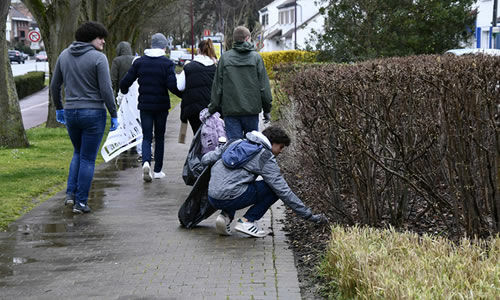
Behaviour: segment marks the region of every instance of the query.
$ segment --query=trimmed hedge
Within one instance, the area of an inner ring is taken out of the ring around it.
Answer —
[[[34,93],[44,88],[45,86],[45,72],[41,71],[35,71],[33,72],[29,72],[26,74],[14,77],[18,98],[21,99]]]
[[[488,236],[500,232],[500,132],[495,118],[500,97],[500,57],[478,56],[427,55],[376,60],[350,65],[285,66],[279,73],[277,86],[281,95],[288,95],[289,104],[280,108],[282,113],[287,111],[284,125],[296,140],[293,147],[294,161],[302,162],[291,172],[305,189],[300,190],[306,203],[328,213],[332,219],[351,224],[358,223],[379,226],[391,224],[399,228],[410,228],[425,232],[429,230],[446,235]]]
[[[263,59],[268,75],[270,79],[274,79],[275,76],[274,67],[282,63],[309,63],[316,62],[317,54],[316,52],[312,52],[299,50],[284,50],[282,51],[278,51],[264,52],[260,53]]]

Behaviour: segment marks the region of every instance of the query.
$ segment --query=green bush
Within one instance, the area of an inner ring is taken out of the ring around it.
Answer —
[[[320,268],[321,273],[329,283],[326,291],[329,299],[476,299],[498,299],[500,282],[500,237],[491,238],[487,241],[475,242],[465,238],[455,244],[441,237],[420,236],[414,233],[399,233],[392,229],[384,230],[357,227],[347,228],[336,226],[332,228],[331,242],[325,258]]]
[[[29,72],[24,75],[14,77],[18,98],[21,99],[34,93],[44,88],[45,84],[45,72],[39,71]]]

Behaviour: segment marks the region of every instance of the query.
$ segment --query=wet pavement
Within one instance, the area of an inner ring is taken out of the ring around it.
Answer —
[[[217,213],[193,229],[188,230],[181,227],[177,217],[178,210],[190,191],[181,178],[183,164],[190,144],[177,144],[179,128],[179,105],[170,114],[168,120],[163,171],[168,175],[164,179],[154,179],[152,183],[143,183],[141,168],[135,154],[125,153],[110,162],[97,167],[89,200],[92,213],[83,215],[74,215],[63,205],[64,195],[62,191],[10,225],[7,232],[0,232],[0,299],[225,299],[300,299],[300,292],[292,253],[287,244],[281,222],[284,210],[280,201],[267,212],[260,224],[272,234],[260,239],[252,238],[236,232],[232,236],[223,237],[216,234],[214,225]],[[244,213],[240,211],[237,217]]]

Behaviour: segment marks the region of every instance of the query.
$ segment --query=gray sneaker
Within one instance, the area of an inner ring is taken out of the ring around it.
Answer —
[[[88,205],[80,203],[76,203],[73,207],[73,213],[80,214],[86,213],[90,213],[91,211],[90,207]]]
[[[75,202],[75,200],[74,196],[70,195],[66,195],[65,202],[64,200],[64,205],[68,207],[69,206],[73,206]]]

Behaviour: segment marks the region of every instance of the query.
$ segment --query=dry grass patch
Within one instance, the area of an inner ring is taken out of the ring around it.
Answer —
[[[474,299],[498,299],[500,292],[500,236],[486,241],[473,241],[464,238],[457,245],[444,238],[425,235],[421,236],[411,233],[399,233],[392,229],[384,230],[357,227],[347,228],[337,226],[332,228],[332,238],[325,258],[320,267],[320,273],[328,284],[326,291],[328,298],[333,299]]]

